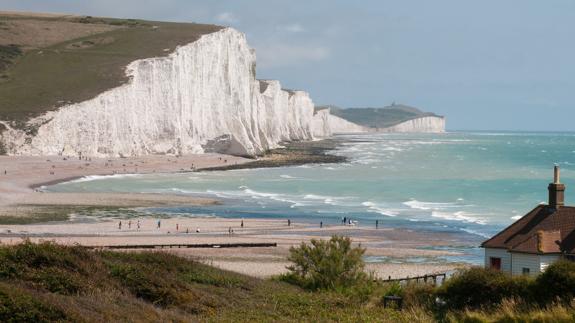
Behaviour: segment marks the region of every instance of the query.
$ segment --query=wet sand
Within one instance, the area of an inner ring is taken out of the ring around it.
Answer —
[[[394,229],[382,227],[378,229],[362,227],[335,225],[327,225],[320,229],[317,224],[297,223],[288,226],[286,220],[268,219],[245,219],[243,228],[240,219],[177,217],[166,219],[147,217],[134,217],[134,212],[121,212],[130,208],[162,206],[204,205],[215,204],[218,200],[182,195],[123,193],[45,193],[38,189],[43,186],[86,176],[101,175],[187,172],[210,168],[220,169],[240,167],[244,164],[261,165],[251,159],[215,154],[180,156],[149,156],[133,158],[115,158],[82,160],[59,157],[12,157],[0,156],[0,216],[25,217],[48,207],[118,207],[117,218],[104,218],[72,215],[67,221],[56,221],[34,224],[0,225],[0,242],[6,244],[21,243],[25,238],[35,242],[50,241],[63,244],[93,246],[148,244],[245,243],[277,242],[277,247],[259,248],[162,249],[225,269],[259,277],[269,277],[286,271],[289,248],[314,239],[327,239],[334,234],[350,236],[356,244],[360,244],[367,249],[366,256],[382,257],[394,260],[388,262],[368,263],[366,269],[380,277],[396,278],[443,272],[455,269],[461,265],[435,261],[424,263],[409,263],[409,257],[424,257],[430,259],[455,253],[425,249],[425,247],[448,245],[456,239],[444,234],[415,232],[411,230]],[[293,162],[301,162],[313,155],[305,154],[295,157],[288,153],[270,156],[271,164],[264,167]],[[161,227],[157,227],[159,219]]]
[[[194,259],[225,269],[259,277],[270,277],[287,271],[289,248],[314,239],[328,239],[333,234],[350,236],[356,244],[366,248],[366,256],[385,257],[393,261],[367,264],[366,270],[381,278],[397,278],[435,273],[441,273],[459,268],[461,264],[435,263],[408,263],[408,259],[414,257],[424,257],[431,259],[442,256],[458,254],[452,252],[422,249],[422,247],[443,245],[449,242],[450,237],[443,235],[424,235],[407,230],[384,228],[377,229],[338,225],[319,227],[308,223],[293,223],[288,227],[286,220],[266,219],[243,219],[244,227],[241,226],[242,219],[204,218],[177,217],[166,219],[147,217],[104,219],[76,218],[66,222],[29,225],[0,225],[0,242],[7,244],[19,243],[25,239],[37,242],[48,241],[70,245],[78,244],[87,246],[185,244],[263,243],[277,243],[277,247],[251,248],[209,248],[205,249],[185,248],[172,248],[156,249]]]
[[[0,216],[28,210],[32,212],[34,208],[24,206],[60,206],[64,205],[120,207],[182,205],[203,205],[217,202],[216,200],[179,195],[156,194],[102,193],[42,193],[37,189],[40,187],[87,176],[102,175],[188,172],[206,168],[229,165],[234,165],[252,161],[251,159],[217,154],[200,154],[180,157],[159,155],[128,158],[90,158],[86,160],[80,160],[76,158],[65,158],[61,156],[42,157],[12,156],[0,156]]]

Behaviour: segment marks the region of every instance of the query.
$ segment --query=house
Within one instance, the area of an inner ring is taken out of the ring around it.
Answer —
[[[481,247],[485,248],[485,267],[501,270],[512,275],[536,275],[545,270],[547,266],[561,258],[565,258],[571,260],[575,260],[575,207],[564,206],[564,197],[565,185],[560,183],[560,169],[556,165],[553,183],[549,184],[549,203],[540,205],[508,227],[490,239],[482,243]]]

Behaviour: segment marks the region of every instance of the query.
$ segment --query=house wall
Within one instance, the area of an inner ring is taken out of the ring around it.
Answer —
[[[506,251],[508,250],[503,249],[485,248],[485,268],[489,268],[490,266],[490,258],[492,257],[496,257],[501,258],[501,269],[502,271],[510,273],[511,271],[511,258],[510,253]]]
[[[542,272],[551,264],[559,260],[561,256],[557,255],[541,255],[540,258],[540,271]]]
[[[512,275],[517,276],[523,275],[523,268],[529,268],[529,275],[534,276],[538,275],[541,271],[541,267],[540,256],[535,254],[511,253]]]
[[[510,273],[515,276],[523,275],[523,268],[529,268],[529,273],[531,276],[535,276],[542,272],[551,264],[560,259],[560,255],[542,255],[518,253],[510,253],[504,249],[485,248],[485,255],[484,262],[485,268],[490,268],[490,257],[496,257],[501,258],[501,270],[504,272]]]

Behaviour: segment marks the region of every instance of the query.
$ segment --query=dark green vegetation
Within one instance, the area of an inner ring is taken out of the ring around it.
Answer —
[[[102,92],[125,83],[127,79],[124,70],[129,63],[137,59],[169,55],[177,46],[196,41],[201,35],[221,30],[220,26],[185,23],[175,23],[87,17],[16,16],[0,15],[0,84],[0,120],[10,120],[17,127],[30,118],[62,105],[87,100]],[[42,32],[48,33],[56,28],[63,28],[52,43],[45,43]],[[18,37],[23,28],[37,27],[38,33],[33,36]],[[74,32],[75,26],[85,31],[82,37],[75,37],[79,34]],[[70,37],[65,36],[66,31],[70,32]],[[25,44],[26,50],[19,50]],[[29,44],[40,44],[35,47]]]
[[[369,279],[363,270],[364,266],[362,258],[366,250],[359,247],[352,247],[351,239],[347,237],[337,236],[333,236],[329,241],[312,239],[310,244],[303,243],[298,247],[291,247],[288,260],[294,264],[289,267],[290,273],[282,276],[281,279],[311,290],[325,289],[340,290],[368,283]]]
[[[404,318],[410,317],[416,321],[471,322],[575,322],[574,298],[575,294],[575,263],[564,261],[557,262],[536,278],[520,277],[512,277],[500,271],[487,270],[482,268],[471,268],[462,270],[449,279],[440,287],[424,284],[412,283],[405,285],[397,283],[376,283],[363,272],[364,264],[362,258],[365,250],[360,247],[352,247],[350,238],[334,236],[328,241],[312,240],[310,244],[303,243],[298,247],[291,247],[289,259],[293,264],[289,273],[281,276],[280,280],[300,286],[308,290],[330,290],[349,295],[368,303],[386,296],[401,296],[405,301]]]
[[[70,321],[74,322],[129,321],[155,322],[159,321],[246,322],[453,322],[574,322],[575,314],[571,301],[574,289],[575,263],[557,263],[536,279],[512,278],[503,274],[481,269],[464,270],[439,288],[424,284],[411,284],[407,285],[375,283],[352,274],[350,283],[316,285],[308,285],[313,291],[282,282],[256,279],[218,269],[166,253],[91,251],[81,247],[64,247],[48,243],[38,244],[24,242],[18,246],[0,246],[0,322],[36,321]],[[330,263],[340,269],[346,268],[352,272],[363,265],[357,257],[362,249],[349,247],[343,238],[335,238],[321,246],[292,249],[295,254],[304,249],[309,251],[305,254],[319,253],[314,264]],[[404,308],[400,311],[381,307],[384,295],[401,295],[404,299]],[[332,270],[324,274],[332,281],[338,281]],[[552,294],[535,295],[532,291],[552,291]],[[436,303],[437,296],[445,303]],[[308,262],[296,259],[301,264]]]
[[[40,244],[24,243],[18,246],[0,247],[0,322],[21,321],[92,321],[96,322],[125,321],[139,322],[194,321],[261,322],[339,321],[343,322],[404,321],[400,313],[366,303],[349,296],[329,291],[309,292],[282,282],[261,280],[221,270],[165,253],[142,252],[136,253],[90,251],[81,247],[63,247],[48,243]]]
[[[335,115],[354,123],[373,128],[384,128],[396,125],[400,123],[420,117],[431,116],[438,116],[432,113],[423,112],[416,108],[399,104],[391,104],[393,105],[382,108],[354,108],[344,109],[333,106],[329,106],[331,114]],[[326,108],[328,107],[318,107],[318,109]]]
[[[22,55],[22,51],[19,46],[13,44],[5,45],[0,45],[0,73],[6,70],[13,62],[18,56]],[[8,75],[0,74],[0,79],[1,78],[8,77]]]

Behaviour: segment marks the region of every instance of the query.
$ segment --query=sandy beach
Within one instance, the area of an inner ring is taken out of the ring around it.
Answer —
[[[165,205],[207,204],[217,202],[213,200],[177,195],[137,194],[114,194],[46,193],[38,192],[39,187],[88,176],[101,175],[128,174],[140,174],[186,172],[212,167],[241,164],[253,160],[239,157],[216,154],[199,154],[179,157],[173,156],[156,155],[128,158],[93,158],[83,159],[58,156],[44,157],[14,156],[0,156],[0,215],[13,213],[15,206],[22,210],[27,210],[22,206],[43,206],[58,205],[127,207]]]
[[[240,219],[193,217],[158,218],[134,215],[128,211],[124,216],[120,210],[115,218],[80,216],[71,215],[66,221],[53,221],[43,223],[0,225],[0,241],[5,244],[19,243],[25,239],[38,242],[47,241],[71,245],[101,246],[145,244],[171,244],[276,243],[278,247],[254,248],[211,248],[207,249],[177,248],[161,250],[202,261],[224,269],[259,277],[269,277],[286,271],[289,248],[312,239],[327,239],[334,234],[350,236],[356,244],[360,244],[367,249],[366,256],[377,261],[368,261],[366,270],[382,278],[396,278],[444,272],[454,269],[461,265],[441,261],[439,257],[457,254],[451,252],[430,250],[426,247],[448,245],[451,240],[449,236],[442,234],[417,233],[411,230],[335,225],[319,228],[317,224],[307,223],[292,223],[289,227],[284,219],[243,219],[243,228]],[[61,157],[0,157],[1,172],[0,191],[0,216],[28,216],[44,208],[57,207],[97,207],[136,208],[161,206],[218,204],[217,200],[181,195],[118,193],[45,193],[38,189],[42,186],[86,176],[99,175],[186,172],[207,168],[246,163],[250,159],[214,154],[183,156],[153,156],[129,158],[74,160]]]

